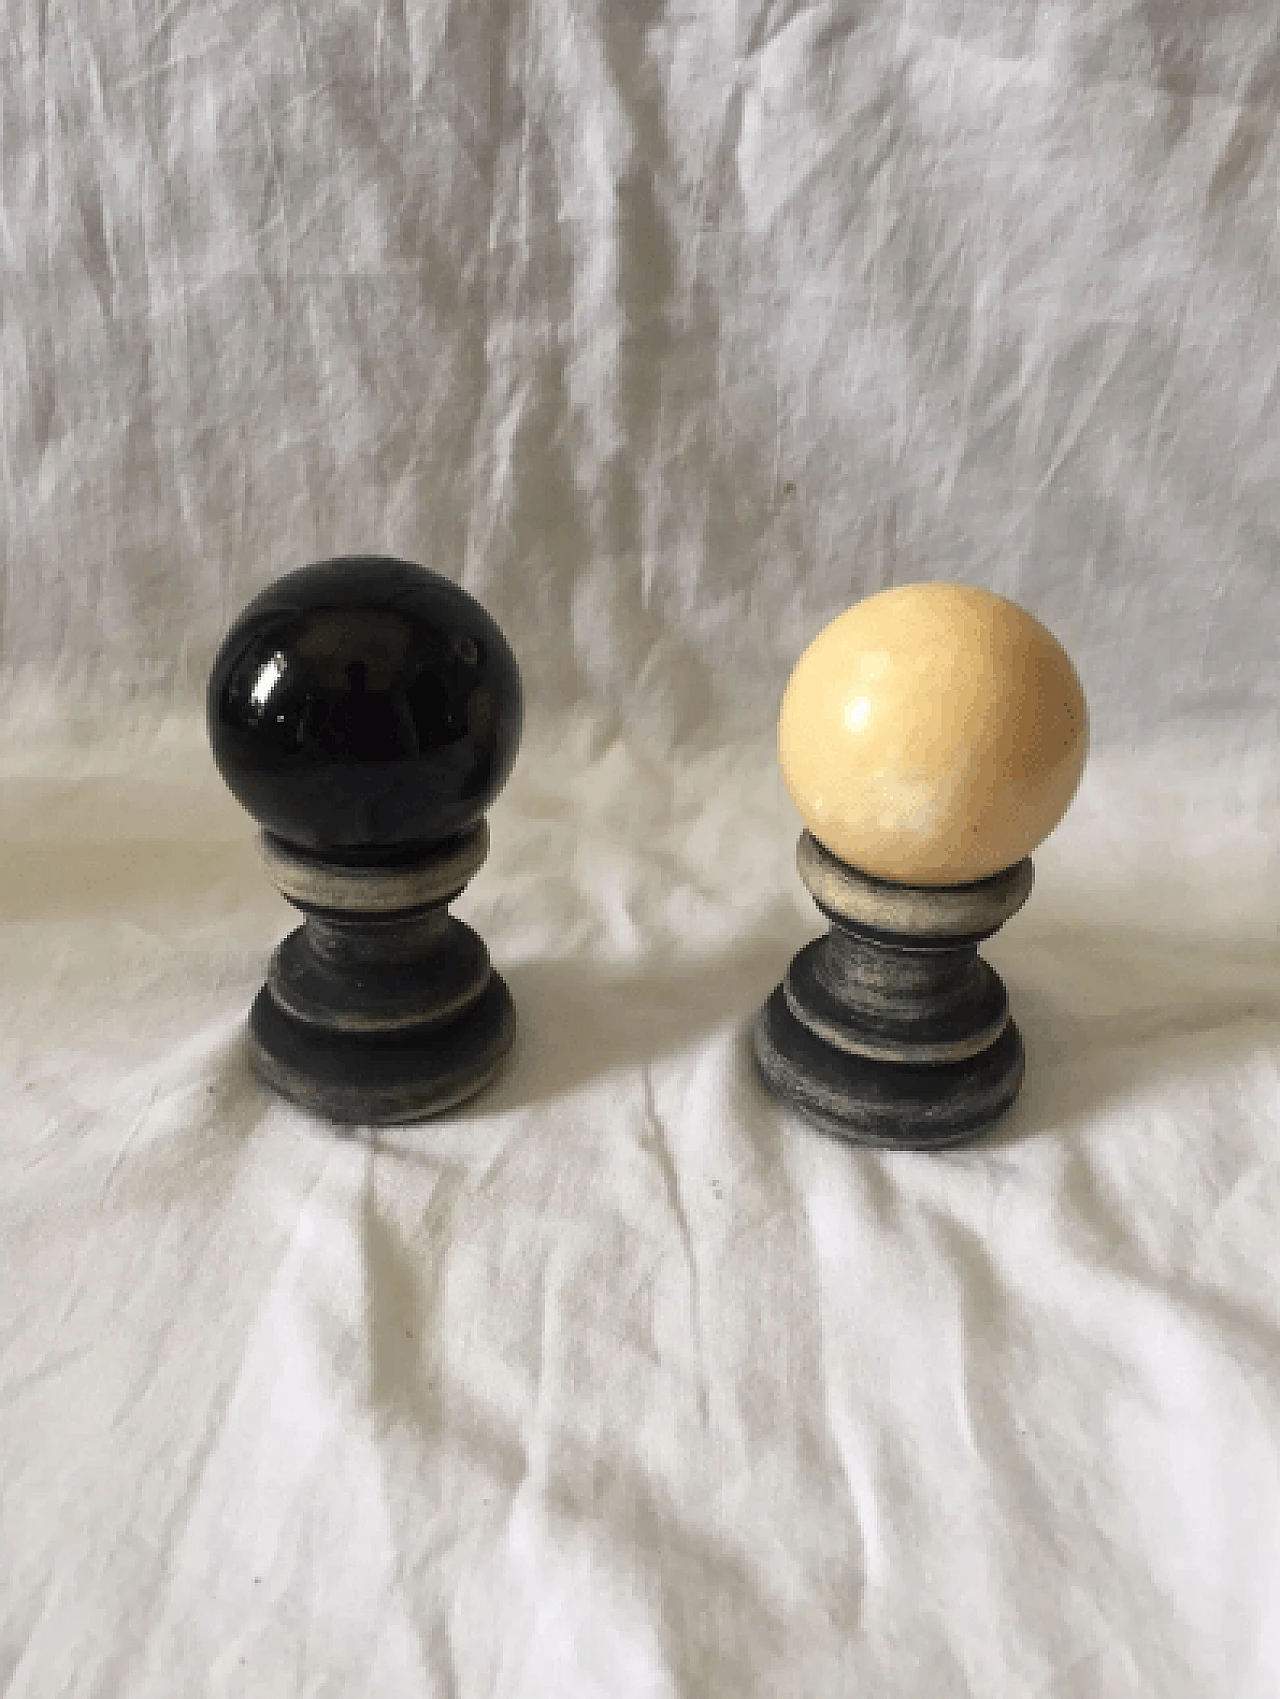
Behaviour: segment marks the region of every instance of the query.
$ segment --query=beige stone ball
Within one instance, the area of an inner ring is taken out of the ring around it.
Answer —
[[[800,658],[786,689],[779,722],[779,752],[786,785],[810,833],[832,853],[859,870],[891,882],[931,886],[970,883],[1012,866],[1036,848],[1060,822],[1080,782],[1088,748],[1087,708],[1080,680],[1063,647],[1037,619],[1010,601],[976,587],[926,582],[892,589],[860,601],[824,629]]]

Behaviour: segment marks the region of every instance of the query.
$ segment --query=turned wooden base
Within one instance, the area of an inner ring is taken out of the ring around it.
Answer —
[[[488,850],[485,824],[409,863],[361,867],[310,856],[264,834],[263,857],[279,889],[307,918],[277,949],[250,1015],[250,1047],[255,1069],[275,1090],[308,1109],[339,1122],[389,1123],[419,1120],[444,1111],[474,1095],[495,1076],[514,1039],[514,1013],[508,987],[492,969],[483,940],[446,911],[482,863]]]
[[[920,1150],[958,1144],[973,1138],[1009,1108],[1023,1077],[1023,1049],[1000,977],[978,956],[977,946],[1023,905],[1034,877],[1030,860],[976,884],[952,887],[901,887],[870,878],[840,862],[806,832],[797,851],[800,873],[832,930],[800,952],[755,1022],[752,1046],[765,1083],[782,1101],[825,1130],[859,1143]]]

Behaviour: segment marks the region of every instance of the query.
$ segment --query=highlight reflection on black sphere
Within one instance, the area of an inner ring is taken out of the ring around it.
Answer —
[[[311,565],[281,578],[244,610],[219,649],[208,688],[208,726],[216,764],[234,795],[266,830],[296,846],[352,860],[393,860],[462,832],[486,812],[509,775],[518,749],[523,717],[520,677],[514,656],[495,622],[471,596],[438,573],[386,557],[349,557]]]

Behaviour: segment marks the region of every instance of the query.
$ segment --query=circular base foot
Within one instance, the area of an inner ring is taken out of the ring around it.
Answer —
[[[1011,1106],[1023,1081],[1024,1051],[1016,1026],[1010,1021],[990,1048],[963,1060],[921,1065],[866,1058],[834,1048],[797,1021],[780,986],[758,1014],[753,1031],[753,1048],[758,1069],[774,1095],[824,1130],[857,1144],[920,1150],[959,1145],[975,1138]]]
[[[472,1097],[495,1077],[514,1040],[515,1018],[509,990],[500,976],[494,973],[480,998],[454,1022],[427,1030],[345,1034],[303,1022],[282,1010],[264,986],[252,1007],[249,1024],[251,1060],[260,1077],[278,1092],[308,1110],[337,1122],[383,1124],[417,1121],[441,1113]]]

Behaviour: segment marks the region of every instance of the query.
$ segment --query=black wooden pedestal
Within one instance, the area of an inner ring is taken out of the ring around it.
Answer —
[[[484,861],[489,843],[484,822],[416,859],[375,866],[355,865],[304,853],[265,833],[261,842],[268,870],[284,896],[305,914],[305,923],[277,948],[250,1016],[251,1053],[255,1069],[274,1089],[308,1109],[339,1122],[386,1123],[413,1121],[442,1112],[472,1096],[494,1077],[514,1038],[514,1015],[510,995],[477,934],[446,911]]]
[[[798,953],[785,978],[758,1015],[752,1035],[756,1060],[766,1084],[780,1099],[822,1128],[859,1144],[930,1150],[974,1138],[1013,1103],[1023,1078],[1023,1049],[1000,977],[978,956],[978,946],[1021,907],[1031,891],[1033,872],[1029,858],[984,882],[952,887],[903,887],[870,878],[838,860],[806,832],[797,851],[801,876],[831,926],[830,932]]]

